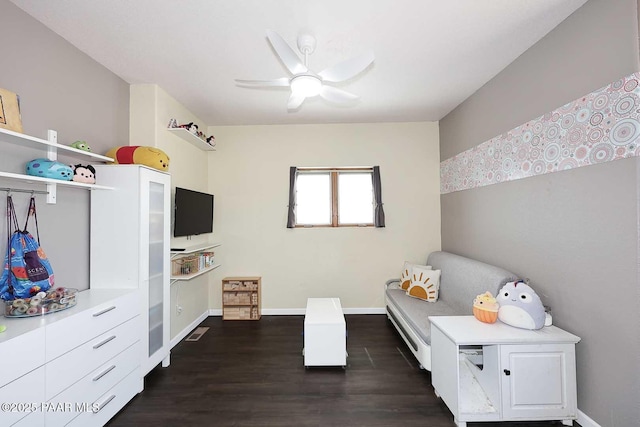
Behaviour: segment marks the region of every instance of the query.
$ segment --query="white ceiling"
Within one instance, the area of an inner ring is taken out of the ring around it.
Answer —
[[[209,125],[278,124],[410,121],[439,120],[498,73],[583,4],[586,0],[219,0],[11,0],[18,6],[129,83],[156,83]],[[287,112],[288,88],[254,89],[236,87],[234,79],[272,79],[289,75],[275,55],[266,37],[265,29],[277,31],[295,50],[297,34],[309,30],[317,39],[317,47],[308,67],[316,72],[370,49],[375,52],[376,62],[358,77],[337,86],[362,97],[355,106],[338,107],[318,98],[308,100],[295,112]]]

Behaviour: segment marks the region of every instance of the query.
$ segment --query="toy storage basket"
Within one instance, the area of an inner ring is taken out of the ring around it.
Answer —
[[[62,288],[50,289],[45,296],[41,298],[36,296],[29,298],[21,298],[13,300],[4,301],[4,313],[7,318],[11,317],[16,318],[39,316],[64,310],[75,306],[77,302],[78,290],[74,288]]]
[[[174,276],[187,275],[195,273],[199,271],[200,264],[199,260],[200,260],[199,256],[195,255],[190,256],[186,256],[178,259],[172,260],[172,275]]]

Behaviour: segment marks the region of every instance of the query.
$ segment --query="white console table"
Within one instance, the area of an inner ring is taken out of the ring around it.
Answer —
[[[346,324],[339,298],[308,298],[307,303],[304,322],[304,347],[303,351],[305,367],[314,366],[339,366],[346,367]]]
[[[466,427],[467,422],[490,421],[543,420],[562,420],[563,424],[570,426],[577,417],[575,346],[580,338],[552,325],[538,330],[523,330],[499,322],[492,324],[481,323],[472,316],[429,316],[431,325],[432,383],[437,395],[441,397],[453,414],[457,426]]]

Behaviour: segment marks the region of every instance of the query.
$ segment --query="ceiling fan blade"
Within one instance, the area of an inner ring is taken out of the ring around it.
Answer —
[[[334,82],[341,82],[350,79],[354,77],[366,69],[373,62],[375,58],[372,51],[368,51],[363,54],[340,63],[326,69],[319,73],[319,76],[322,77],[323,81]]]
[[[359,99],[359,96],[343,90],[327,85],[323,85],[320,91],[320,96],[326,100],[331,102],[338,103],[346,103],[355,101]]]
[[[289,86],[290,82],[288,78],[285,77],[283,78],[268,80],[243,80],[237,79],[235,80],[236,84],[240,86],[251,87],[284,87]]]
[[[302,63],[300,59],[279,34],[271,30],[267,30],[267,36],[272,46],[287,69],[294,75],[307,72],[308,70],[306,66]]]
[[[290,110],[294,110],[300,107],[306,98],[304,95],[301,95],[292,93],[290,97],[288,102],[287,107]]]

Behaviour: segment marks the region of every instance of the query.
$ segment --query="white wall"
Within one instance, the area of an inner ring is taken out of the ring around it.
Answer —
[[[340,297],[344,308],[384,308],[383,285],[385,280],[399,276],[403,261],[424,261],[429,252],[440,249],[439,154],[438,123],[416,123],[210,127],[208,133],[216,136],[217,151],[209,156],[209,188],[215,195],[214,233],[224,243],[216,252],[222,266],[211,280],[210,307],[219,309],[221,305],[220,279],[226,276],[243,275],[262,275],[264,309],[304,309],[308,297]],[[289,166],[368,166],[379,165],[381,169],[382,190],[387,228],[338,228],[286,229],[289,171]]]
[[[208,192],[208,166],[207,153],[189,144],[166,129],[170,119],[174,118],[180,123],[195,122],[203,129],[202,122],[165,91],[156,85],[131,85],[131,120],[130,145],[144,145],[155,146],[167,153],[170,159],[170,171],[172,183],[172,201],[176,186],[204,192]],[[171,286],[171,339],[175,337],[196,319],[208,310],[209,277],[204,275],[187,282],[177,282]],[[211,235],[197,236],[188,241],[186,237],[172,238],[171,247],[184,247],[194,245],[213,238]],[[176,310],[177,304],[183,308],[181,314]],[[173,236],[173,212],[171,233]]]

